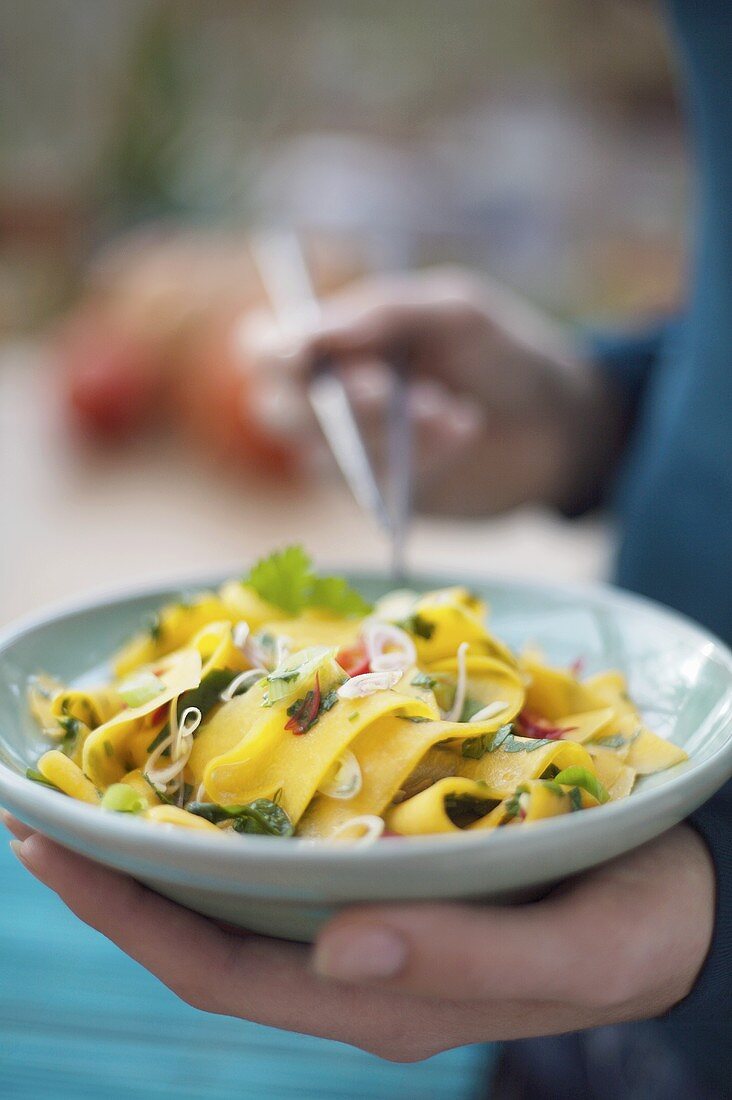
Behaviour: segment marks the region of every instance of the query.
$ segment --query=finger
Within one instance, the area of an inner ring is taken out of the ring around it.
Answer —
[[[440,996],[458,1000],[515,999],[561,1000],[564,987],[560,974],[569,957],[568,945],[562,943],[542,903],[518,908],[439,904],[419,904],[397,908],[381,907],[350,911],[336,917],[318,939],[314,960],[316,972],[350,982],[387,982],[389,987],[429,996]]]
[[[157,895],[133,880],[77,855],[39,834],[33,834],[16,849],[19,859],[32,874],[58,894],[76,916],[109,938],[184,999],[191,1001],[203,985],[202,975],[221,973],[230,961],[229,937],[209,922]]]
[[[8,812],[3,810],[0,816],[4,825],[13,835],[18,840],[23,841],[35,833],[33,829],[14,817]]]
[[[417,378],[408,385],[408,404],[412,428],[412,461],[417,493],[438,469],[441,473],[459,463],[464,452],[479,436],[484,426],[485,417],[477,403],[468,398],[454,394],[438,382],[430,379]],[[393,378],[385,367],[358,366],[344,371],[344,381],[360,426],[377,469],[384,470],[388,464],[388,413],[393,390]]]
[[[455,1037],[451,1043],[445,1031],[445,1003],[409,997],[404,994],[324,982],[307,966],[308,948],[254,936],[230,935],[211,922],[161,897],[132,880],[66,850],[37,833],[21,844],[20,858],[29,871],[56,892],[79,918],[109,938],[189,1003],[204,1010],[237,1016],[270,1026],[335,1039],[377,1052],[385,1057],[417,1059],[460,1042],[477,1041],[482,1025],[471,1009],[465,1006],[451,1007]]]

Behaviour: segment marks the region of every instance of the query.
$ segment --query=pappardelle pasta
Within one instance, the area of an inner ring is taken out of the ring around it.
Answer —
[[[687,759],[684,751],[650,731],[628,695],[624,677],[614,670],[582,679],[579,668],[551,668],[536,652],[517,656],[487,629],[485,605],[463,586],[424,593],[394,591],[371,606],[340,577],[318,577],[302,548],[290,547],[257,563],[246,578],[165,607],[113,658],[110,682],[91,688],[68,687],[40,674],[28,686],[32,714],[55,745],[41,756],[28,778],[107,811],[134,814],[156,823],[227,835],[241,833],[367,842],[382,836],[489,831],[589,809],[630,795],[637,777],[667,768]]]

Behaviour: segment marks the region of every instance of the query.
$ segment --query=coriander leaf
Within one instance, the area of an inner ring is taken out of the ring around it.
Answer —
[[[434,634],[436,629],[436,624],[430,621],[417,612],[409,616],[397,625],[409,633],[422,638],[426,640],[430,640]]]
[[[71,716],[61,716],[57,718],[58,725],[64,730],[64,735],[61,741],[61,749],[67,756],[72,756],[76,749],[82,729],[82,724],[78,719]]]
[[[492,751],[491,747],[495,735],[489,733],[473,738],[469,738],[463,741],[461,745],[461,753],[463,758],[480,760],[487,753]]]
[[[436,686],[437,681],[426,672],[417,672],[411,681],[411,686],[424,687],[431,690]]]
[[[198,686],[183,693],[179,696],[177,706],[177,715],[179,722],[184,711],[190,707],[195,707],[201,712],[201,723],[212,709],[221,702],[220,695],[240,672],[227,668],[210,670],[203,678]],[[170,733],[170,725],[167,721],[152,742],[147,747],[147,753],[153,752]]]
[[[372,610],[372,606],[354,589],[341,577],[332,577],[313,578],[307,602],[310,606],[330,611],[342,617],[361,617],[366,615]]]
[[[617,734],[597,739],[594,743],[601,746],[613,749],[622,747],[627,743],[627,739],[620,734]]]
[[[260,598],[292,615],[296,615],[306,606],[314,578],[311,559],[301,545],[293,545],[257,561],[246,578],[242,582],[253,589]]]
[[[214,803],[190,802],[187,807],[187,811],[217,824],[229,819],[233,819],[235,831],[243,833],[254,833],[278,836],[293,836],[294,828],[288,815],[274,800],[259,798],[248,804],[224,806]]]

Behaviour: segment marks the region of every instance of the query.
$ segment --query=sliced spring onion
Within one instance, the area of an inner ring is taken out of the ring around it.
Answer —
[[[466,654],[469,647],[469,643],[463,641],[458,647],[456,656],[457,660],[457,682],[455,696],[452,706],[446,715],[446,720],[454,722],[458,722],[463,711],[467,690],[467,679]]]
[[[137,814],[147,809],[147,803],[133,787],[124,783],[116,783],[107,788],[102,798],[101,808],[105,810],[124,813]]]
[[[417,657],[414,642],[407,632],[393,624],[372,620],[364,627],[363,638],[370,666],[373,671],[399,670],[403,672],[417,664]]]
[[[350,678],[338,688],[338,697],[352,699],[363,698],[380,691],[392,689],[403,676],[403,672],[399,670],[383,670],[364,674]]]
[[[330,839],[364,845],[376,842],[383,832],[386,825],[381,817],[367,814],[351,818],[337,827],[331,835]]]
[[[152,700],[164,690],[165,686],[162,680],[151,671],[140,671],[132,674],[124,679],[118,687],[118,693],[129,707],[135,707],[140,706]]]
[[[580,787],[596,798],[598,802],[603,803],[610,801],[610,795],[604,786],[594,774],[584,767],[577,765],[573,765],[559,772],[554,778],[554,782],[565,786]]]
[[[262,669],[249,669],[234,677],[224,690],[220,692],[219,699],[223,702],[227,702],[232,700],[243,689],[245,690],[266,675],[266,670]]]
[[[245,652],[245,648],[250,635],[250,629],[249,625],[245,620],[241,620],[234,625],[232,633],[232,639],[233,643],[240,651]]]
[[[321,646],[309,646],[282,660],[266,678],[267,688],[266,704],[270,705],[283,699],[288,699],[302,693],[302,689],[309,680],[313,678],[320,668],[329,660],[333,661],[337,650],[331,647]]]
[[[360,791],[362,786],[362,773],[358,760],[350,750],[345,750],[338,758],[318,786],[318,792],[328,797],[343,800],[354,798]]]
[[[500,700],[496,700],[477,711],[470,717],[469,722],[480,722],[488,720],[500,714],[508,708],[509,704]]]

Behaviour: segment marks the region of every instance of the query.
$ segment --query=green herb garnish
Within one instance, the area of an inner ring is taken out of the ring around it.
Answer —
[[[417,672],[410,682],[412,686],[422,687],[433,690],[438,682],[426,672]]]
[[[597,739],[594,743],[601,746],[613,749],[620,748],[627,744],[628,740],[620,734],[617,734]]]
[[[195,707],[200,711],[202,723],[208,713],[221,702],[220,695],[240,672],[225,668],[210,670],[196,688],[190,689],[179,696],[177,706],[177,717],[179,722],[186,708]],[[166,722],[155,738],[147,747],[147,753],[153,752],[166,738],[170,732],[170,724]],[[244,689],[236,695],[245,693]]]
[[[313,569],[312,560],[301,546],[293,545],[260,560],[253,567],[242,583],[250,587],[265,601],[292,615],[297,615],[306,607],[320,608],[344,617],[359,617],[369,613],[372,607],[341,577],[318,577]]]
[[[273,800],[261,798],[245,805],[224,806],[214,803],[190,802],[187,807],[188,811],[215,824],[228,820],[233,820],[233,826],[236,832],[284,837],[294,835],[294,827],[287,813]]]
[[[571,813],[583,810],[581,792],[578,787],[574,787],[569,792],[569,796],[571,809]]]
[[[58,725],[64,730],[64,735],[60,743],[61,749],[66,755],[71,756],[75,752],[82,727],[80,720],[74,717],[65,715],[57,718]]]
[[[400,622],[397,625],[409,633],[422,638],[429,640],[434,636],[437,624],[428,620],[418,612],[416,612]]]
[[[536,739],[520,739],[515,736],[513,724],[509,723],[494,733],[485,734],[475,738],[465,739],[460,747],[463,758],[480,759],[487,753],[500,750],[511,753],[522,752],[531,752],[554,743],[550,740]]]
[[[41,772],[31,768],[28,768],[25,774],[28,779],[46,787],[59,793],[65,793],[56,785],[47,779]]]

